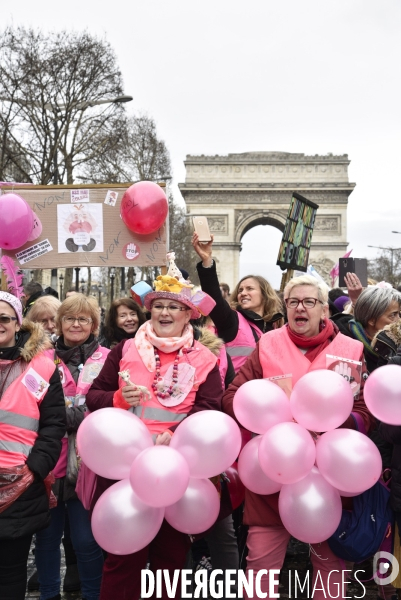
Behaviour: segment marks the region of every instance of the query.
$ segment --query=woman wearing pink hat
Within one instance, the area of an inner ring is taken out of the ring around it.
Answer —
[[[23,600],[25,596],[28,554],[33,533],[46,528],[50,519],[49,504],[50,482],[47,487],[44,481],[57,462],[61,449],[61,441],[65,432],[65,405],[59,374],[54,362],[42,353],[53,345],[39,324],[22,320],[22,305],[18,298],[6,292],[0,291],[0,513],[0,599],[5,600]]]
[[[144,303],[152,317],[137,330],[135,338],[123,341],[110,351],[102,371],[94,382],[87,396],[87,405],[90,411],[112,406],[133,411],[147,426],[157,445],[161,444],[168,445],[176,429],[186,417],[198,411],[210,409],[220,410],[222,395],[222,385],[216,356],[194,338],[194,331],[189,319],[200,318],[200,311],[208,299],[203,294],[192,295],[190,286],[169,275],[156,279],[156,290],[145,297]],[[131,555],[119,556],[108,553],[104,566],[100,600],[136,600],[140,598],[141,573],[149,560],[152,570],[167,569],[172,579],[175,569],[183,569],[190,541],[188,536],[176,530],[164,521],[158,534],[149,546]],[[104,490],[114,482],[98,477],[93,505]],[[119,372],[129,370],[131,383],[127,384],[119,377]],[[143,402],[143,386],[147,391],[147,400]],[[163,585],[162,598],[168,598],[166,590]]]

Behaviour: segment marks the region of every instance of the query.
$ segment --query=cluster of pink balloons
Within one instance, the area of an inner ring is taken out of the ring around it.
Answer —
[[[152,233],[158,230],[165,222],[168,212],[168,203],[167,198],[162,188],[158,185],[150,181],[141,181],[134,184],[128,188],[122,197],[120,211],[122,220],[128,228],[134,233],[144,235]]]
[[[0,196],[0,248],[7,250],[11,250],[19,248],[25,244],[30,238],[34,228],[34,214],[26,201],[20,196],[14,193],[7,193]]]
[[[116,408],[104,408],[88,415],[80,426],[77,436],[78,451],[85,464],[98,475],[112,479],[122,479],[112,486],[100,497],[93,510],[92,527],[94,537],[102,548],[114,554],[127,554],[135,552],[148,545],[158,532],[164,518],[177,530],[190,534],[200,533],[210,528],[218,517],[220,502],[216,488],[208,478],[218,475],[229,468],[238,456],[241,445],[241,433],[235,421],[226,414],[216,411],[202,411],[187,418],[178,426],[169,446],[154,446],[150,433],[141,420],[130,412]]]
[[[240,479],[250,491],[260,494],[270,494],[279,492],[279,512],[285,527],[295,538],[308,543],[316,543],[326,540],[337,529],[341,516],[341,495],[353,496],[361,493],[375,484],[381,473],[381,458],[378,449],[366,435],[351,429],[338,429],[350,415],[353,405],[353,393],[350,385],[340,374],[327,370],[316,370],[305,375],[296,383],[289,399],[278,385],[268,380],[249,381],[238,389],[234,397],[233,408],[238,421],[245,427],[259,435],[246,444],[239,457],[238,468]],[[311,431],[322,435],[311,436]]]

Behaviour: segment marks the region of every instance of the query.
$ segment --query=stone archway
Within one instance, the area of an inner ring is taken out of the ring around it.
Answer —
[[[253,227],[260,224],[272,225],[282,231],[293,190],[298,192],[319,205],[311,248],[310,260],[323,276],[327,276],[331,266],[347,251],[347,210],[348,198],[356,185],[348,182],[348,155],[309,156],[282,152],[252,152],[241,154],[230,154],[226,156],[186,156],[186,182],[178,185],[186,202],[188,214],[207,216],[210,228],[214,236],[214,251],[220,280],[232,286],[239,280],[239,257],[242,236]]]

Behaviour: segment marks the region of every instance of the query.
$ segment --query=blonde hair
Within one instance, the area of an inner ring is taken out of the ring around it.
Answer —
[[[30,321],[35,322],[40,322],[45,314],[49,313],[56,316],[58,310],[62,303],[55,297],[51,295],[47,295],[38,298],[34,303],[28,312],[27,317]]]
[[[67,315],[74,316],[84,313],[89,315],[92,320],[92,332],[96,337],[99,332],[100,316],[99,306],[97,300],[92,296],[86,296],[80,293],[77,293],[67,298],[62,302],[57,314],[56,320],[57,334],[62,335],[62,318]]]
[[[258,282],[261,291],[263,303],[263,321],[270,321],[274,315],[283,311],[282,305],[279,297],[268,281],[264,277],[253,275],[248,275],[240,280],[234,289],[230,297],[230,301],[236,309],[239,307],[238,300],[238,291],[242,282],[251,278]]]
[[[304,275],[292,278],[287,284],[284,289],[284,298],[287,299],[290,295],[291,292],[294,287],[305,285],[313,286],[317,291],[318,299],[324,304],[328,304],[328,287],[322,282],[321,282],[314,277],[309,275]]]

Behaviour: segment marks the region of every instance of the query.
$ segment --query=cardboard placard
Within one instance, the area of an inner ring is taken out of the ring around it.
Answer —
[[[16,265],[22,268],[34,269],[41,268],[135,266],[141,267],[164,265],[166,256],[166,229],[165,224],[157,231],[148,235],[137,235],[129,230],[120,217],[120,207],[123,194],[131,184],[117,184],[54,186],[19,185],[16,189],[2,185],[1,190],[2,194],[13,192],[21,196],[30,206],[35,214],[35,226],[29,241],[24,246],[12,251],[3,250],[3,254],[15,259]]]
[[[282,270],[289,269],[305,272],[307,271],[309,255],[314,224],[318,205],[305,198],[299,194],[294,192],[292,197],[280,247],[277,262]]]

